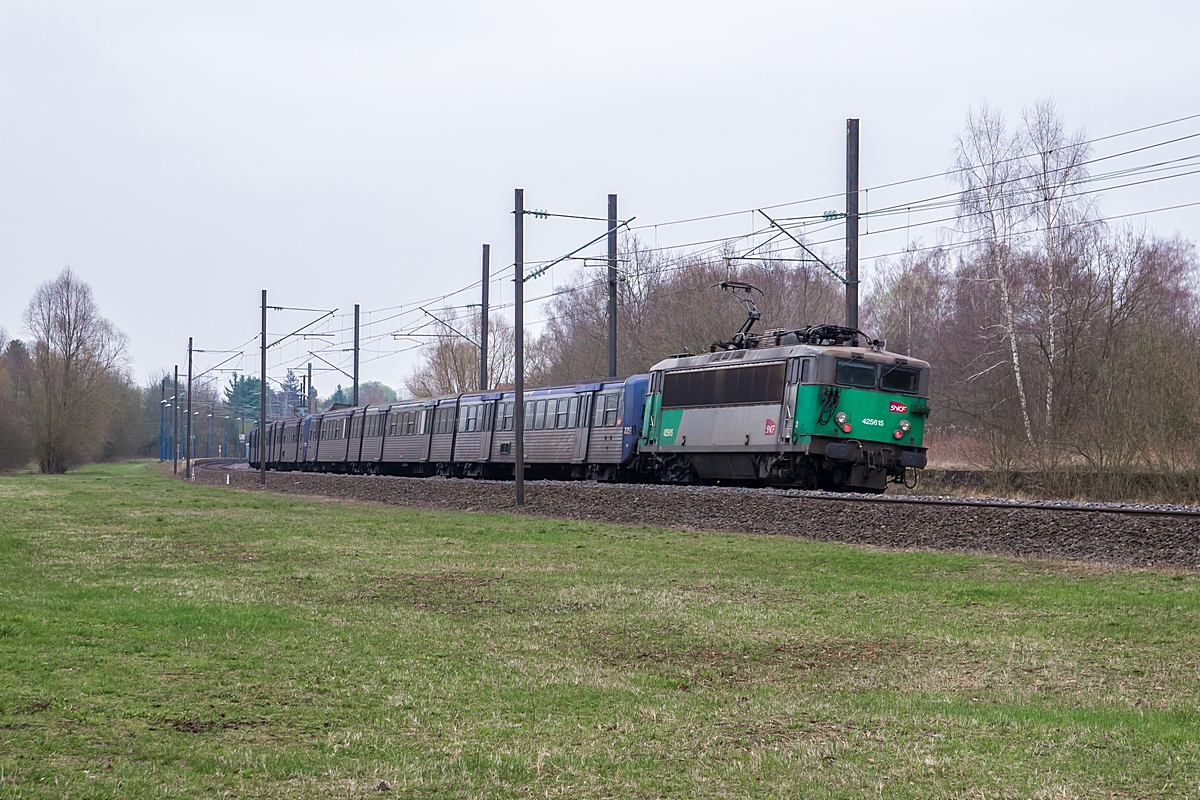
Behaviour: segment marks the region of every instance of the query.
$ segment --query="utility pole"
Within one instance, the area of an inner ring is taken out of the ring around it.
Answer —
[[[488,341],[489,307],[490,255],[490,244],[482,244],[482,280],[481,313],[480,362],[480,378],[479,391],[488,391]]]
[[[354,346],[353,369],[353,406],[357,407],[359,403],[359,356],[360,334],[360,308],[359,304],[355,304],[354,309]]]
[[[258,453],[260,465],[260,485],[265,486],[266,473],[265,462],[266,457],[265,430],[267,418],[267,300],[267,290],[263,289],[261,293],[261,370],[260,393],[260,409],[258,433]]]
[[[846,148],[846,231],[845,235],[846,259],[846,306],[847,328],[858,329],[859,305],[859,210],[859,119],[847,119]]]
[[[523,446],[524,412],[523,291],[523,248],[524,244],[523,225],[524,216],[523,199],[523,189],[516,188],[514,199],[514,269],[515,273],[514,316],[515,369],[514,382],[515,396],[514,419],[514,466],[516,506],[521,508],[524,504],[524,469]]]
[[[185,449],[185,480],[192,480],[192,450],[190,449],[192,438],[192,385],[193,363],[193,339],[189,336],[188,352],[187,395],[187,419]]]
[[[311,414],[312,412],[311,406],[312,384],[312,364],[310,360],[307,365],[307,380],[305,400],[305,405],[306,413]]]
[[[177,474],[178,469],[178,450],[177,446],[178,436],[178,417],[179,395],[179,369],[177,364],[174,368],[174,395],[172,401],[172,428],[171,443],[173,466],[173,474]]]
[[[608,282],[609,286],[608,311],[608,345],[609,377],[617,377],[617,194],[608,194]]]

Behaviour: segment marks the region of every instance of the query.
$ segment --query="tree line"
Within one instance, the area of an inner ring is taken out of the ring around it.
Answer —
[[[186,376],[180,378],[179,399],[175,399],[174,375],[161,370],[140,386],[130,374],[127,337],[101,314],[90,287],[69,267],[56,278],[38,287],[22,318],[27,339],[12,338],[0,327],[0,470],[18,468],[35,461],[42,473],[56,474],[89,462],[160,456],[185,455]],[[193,418],[191,449],[196,457],[239,454],[243,434],[259,420],[261,379],[234,373],[226,379],[212,377],[193,382],[191,403]],[[305,402],[299,379],[292,371],[267,394],[273,417],[303,413]],[[395,391],[379,382],[360,385],[360,402],[388,402],[396,400]],[[340,388],[322,401],[312,389],[308,408],[327,408],[337,402],[350,402],[348,392]],[[178,434],[172,424],[172,413],[179,414]]]

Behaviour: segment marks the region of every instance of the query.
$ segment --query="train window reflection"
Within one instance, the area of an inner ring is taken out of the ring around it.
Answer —
[[[874,364],[858,361],[839,359],[836,366],[835,382],[840,385],[852,387],[874,389],[875,385],[876,368]]]
[[[920,370],[910,367],[894,366],[884,370],[881,380],[881,388],[885,391],[894,391],[913,394],[919,390]]]

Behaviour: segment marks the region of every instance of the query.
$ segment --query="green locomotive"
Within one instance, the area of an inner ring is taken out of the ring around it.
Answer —
[[[891,352],[856,330],[831,325],[750,334],[757,312],[749,302],[749,319],[732,341],[716,343],[709,354],[673,356],[651,368],[638,450],[640,471],[670,483],[731,482],[869,492],[884,492],[888,482],[898,482],[927,464],[924,431],[929,410],[929,363]],[[724,284],[727,288],[749,290],[744,284]]]

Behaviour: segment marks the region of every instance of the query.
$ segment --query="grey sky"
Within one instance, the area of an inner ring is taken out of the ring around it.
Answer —
[[[20,336],[22,311],[35,287],[70,263],[94,288],[103,312],[130,336],[136,375],[183,362],[188,334],[208,350],[238,346],[257,332],[259,289],[268,288],[273,304],[375,310],[438,295],[477,279],[480,243],[492,243],[494,271],[511,262],[511,189],[524,186],[529,207],[602,216],[607,192],[620,193],[621,215],[652,223],[792,201],[842,191],[845,117],[862,118],[862,182],[865,187],[946,170],[967,108],[985,101],[1016,117],[1039,97],[1055,98],[1069,125],[1099,136],[1200,112],[1199,5],[1188,2],[880,2],[840,3],[732,2],[628,3],[204,3],[11,2],[4,4],[0,96],[0,325]],[[1102,200],[1106,216],[1200,200],[1200,175],[1108,192]],[[598,222],[529,221],[527,259],[553,258],[603,231]],[[662,246],[748,232],[757,221],[747,214],[697,224],[644,229],[641,236]],[[415,354],[378,357],[409,345],[379,337],[364,356],[363,377],[400,385]],[[1147,216],[1148,228],[1198,238],[1200,207]],[[1200,120],[1096,145],[1097,155],[1200,131]],[[868,204],[902,203],[948,190],[942,179],[871,193]],[[864,238],[864,257],[904,247],[905,236],[936,239],[935,227]],[[1200,151],[1195,139],[1124,162],[1123,166]],[[529,287],[535,297],[566,280],[572,268],[562,266]],[[416,315],[386,321],[376,312],[370,334],[413,326]],[[841,206],[835,198],[781,211],[807,215]],[[309,317],[275,314],[270,326],[283,333]],[[510,300],[512,283],[498,281],[493,291]],[[338,379],[323,375],[317,386],[326,394]],[[302,357],[297,345],[280,351],[278,358]],[[474,302],[474,291],[449,302]],[[242,366],[257,371],[253,352]]]

